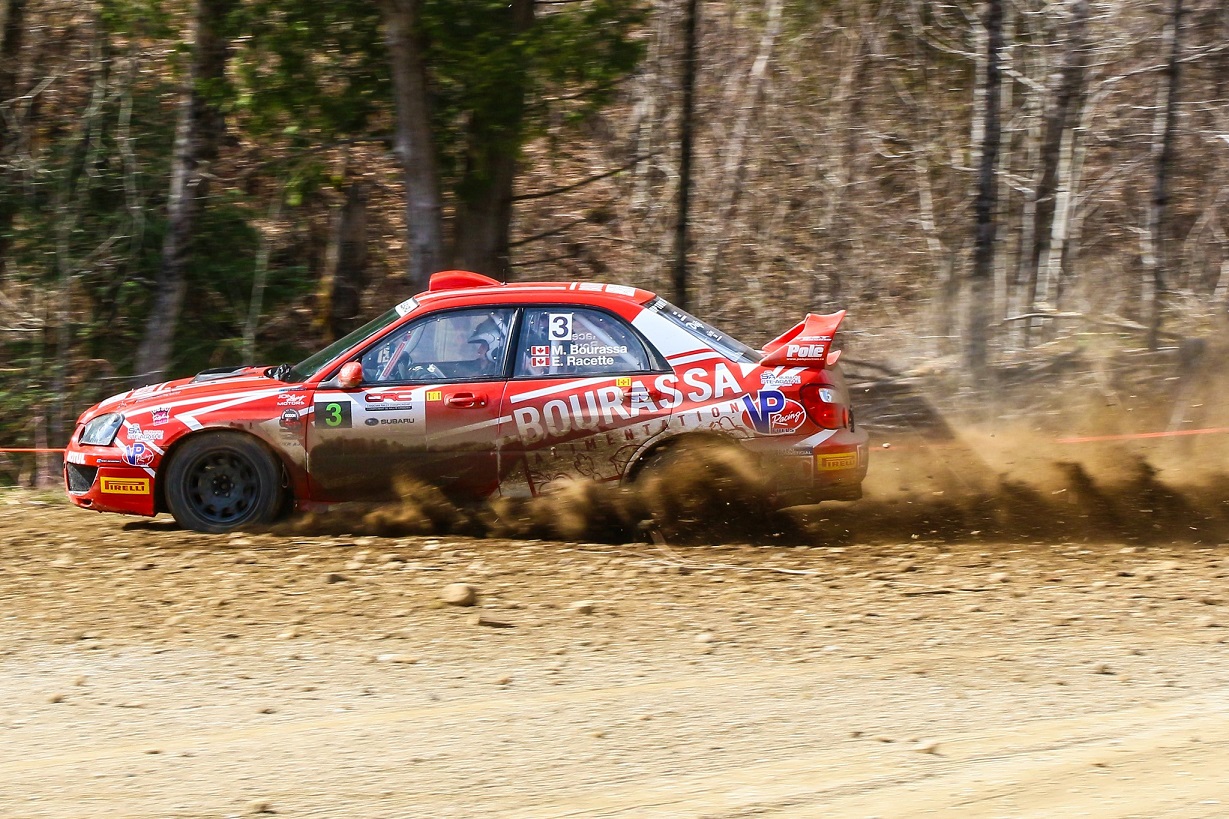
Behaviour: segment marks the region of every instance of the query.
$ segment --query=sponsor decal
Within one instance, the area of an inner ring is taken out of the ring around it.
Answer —
[[[854,451],[849,453],[829,454],[821,454],[817,456],[816,461],[817,469],[821,471],[833,471],[857,468],[857,455]]]
[[[123,459],[126,464],[133,466],[144,467],[153,463],[155,452],[143,442],[139,441],[123,448]]]
[[[412,418],[370,418],[365,421],[367,426],[386,425],[397,425],[412,424],[416,423],[416,419]]]
[[[165,430],[151,430],[147,431],[143,430],[139,424],[126,424],[126,434],[130,441],[147,441],[151,442],[164,440]]]
[[[169,422],[170,418],[170,411],[169,407],[156,407],[152,412],[151,424],[155,426],[159,426]]]
[[[394,402],[405,403],[412,402],[414,395],[413,390],[388,390],[388,391],[368,393],[365,397],[365,401],[369,403],[379,403]]]
[[[787,357],[795,359],[821,359],[825,356],[827,347],[826,343],[808,344],[796,344],[790,343],[787,348]]]
[[[277,406],[282,407],[305,407],[307,400],[307,395],[303,392],[284,392],[278,394]]]
[[[299,412],[293,409],[285,409],[279,418],[279,426],[283,429],[295,429],[300,426],[301,420]]]
[[[631,380],[631,403],[625,403],[625,387],[610,385],[548,400],[539,404],[528,404],[514,409],[512,413],[518,436],[526,443],[534,443],[550,437],[564,436],[576,430],[595,430],[602,426],[618,425],[626,421],[635,422],[644,413],[667,411],[680,407],[684,400],[699,403],[722,400],[726,396],[743,392],[729,367],[719,362],[711,372],[697,367],[684,371],[681,379],[675,374],[664,374],[653,378],[651,393],[646,385]],[[539,396],[532,393],[511,396],[511,403],[517,404]],[[724,411],[713,408],[717,415]]]
[[[765,372],[760,375],[761,384],[766,388],[786,386],[792,386],[800,384],[802,378],[797,374],[775,374],[771,372]]]
[[[372,417],[368,418],[364,422],[366,426],[378,426],[381,421],[377,418]]]
[[[616,379],[616,386],[623,388],[630,388],[632,385],[632,379],[629,377],[620,377]]]
[[[404,316],[418,307],[418,303],[415,298],[410,298],[405,301],[395,306],[395,308],[399,316]]]
[[[754,398],[750,395],[744,395],[742,399],[744,420],[759,433],[770,435],[787,434],[796,430],[806,421],[805,409],[795,401],[788,399],[778,390],[759,390]]]
[[[166,389],[167,385],[165,383],[142,387],[132,392],[130,396],[134,400],[158,393]]]
[[[573,313],[548,313],[548,336],[551,341],[571,341],[573,338]]]
[[[71,451],[67,453],[66,458],[67,462],[72,464],[83,465],[86,463],[86,458],[85,454],[80,452]]]
[[[315,426],[333,429],[352,428],[352,413],[350,401],[322,401],[314,403],[314,410],[313,414]]]
[[[100,489],[101,493],[112,494],[143,495],[150,493],[150,482],[148,478],[122,478],[104,477],[101,481]]]
[[[395,411],[412,412],[414,408],[414,391],[408,390],[393,390],[375,393],[367,393],[364,398],[366,403],[376,405],[365,407],[367,412],[380,412]]]
[[[437,402],[442,400],[442,390],[433,390],[426,393],[426,400],[430,402]]]

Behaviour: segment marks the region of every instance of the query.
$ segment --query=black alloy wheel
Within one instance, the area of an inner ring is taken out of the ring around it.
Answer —
[[[173,516],[185,528],[211,533],[221,533],[246,525],[270,522],[282,506],[281,469],[270,452],[258,441],[242,433],[218,432],[189,439],[175,453],[166,473],[166,499]]]

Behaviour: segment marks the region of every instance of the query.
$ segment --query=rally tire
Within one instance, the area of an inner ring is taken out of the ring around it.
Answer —
[[[272,454],[256,439],[238,432],[212,432],[189,439],[176,449],[164,477],[165,496],[170,512],[179,524],[188,529],[208,533],[223,533],[242,527],[270,523],[284,507],[281,467]]]

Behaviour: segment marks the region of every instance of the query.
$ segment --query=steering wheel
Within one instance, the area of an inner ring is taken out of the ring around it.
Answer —
[[[409,367],[404,374],[405,380],[416,381],[425,381],[446,379],[446,377],[442,370],[433,363],[426,364],[416,364]]]

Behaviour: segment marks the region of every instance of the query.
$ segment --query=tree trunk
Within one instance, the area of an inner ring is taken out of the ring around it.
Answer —
[[[25,28],[25,0],[0,0],[0,105],[16,96],[19,59]],[[17,208],[16,198],[10,191],[11,181],[7,166],[14,152],[15,133],[9,126],[11,111],[0,109],[0,284],[4,281],[11,241],[11,231]]]
[[[407,279],[415,291],[425,289],[430,275],[444,267],[442,207],[438,172],[431,128],[427,81],[418,22],[421,0],[384,0],[383,9],[386,41],[389,52],[396,112],[395,150],[402,168],[405,191],[405,213],[407,237]]]
[[[969,307],[965,354],[966,365],[975,376],[987,372],[990,295],[992,287],[997,223],[995,217],[997,188],[995,179],[1000,140],[1000,112],[1001,88],[1000,55],[1003,45],[1003,15],[1002,0],[989,0],[986,5],[985,23],[987,46],[985,69],[984,108],[980,115],[984,124],[980,131],[982,141],[975,204],[975,223],[973,265],[970,277]]]
[[[1051,241],[1064,145],[1072,138],[1069,133],[1083,93],[1085,66],[1087,56],[1086,35],[1089,7],[1086,0],[1075,0],[1070,6],[1064,55],[1058,74],[1053,103],[1049,106],[1044,118],[1039,174],[1036,184],[1035,205],[1033,216],[1032,247],[1027,250],[1029,254],[1030,276],[1036,277],[1042,272]],[[1031,311],[1054,307],[1049,302],[1052,294],[1045,289],[1045,281],[1040,281],[1041,291],[1034,295]]]
[[[274,232],[280,220],[285,193],[284,185],[278,185],[263,228],[255,262],[252,288],[249,303],[248,315],[244,328],[242,352],[242,362],[248,366],[256,364],[256,344],[267,286],[269,265],[272,252]]]
[[[502,76],[503,107],[498,122],[477,112],[471,117],[467,138],[467,163],[455,214],[452,262],[458,266],[506,281],[511,272],[509,242],[513,188],[521,143],[527,68],[522,65]],[[507,8],[507,37],[512,40],[520,39],[534,24],[534,0],[513,0]]]
[[[360,317],[360,298],[366,279],[368,258],[367,235],[367,184],[359,178],[348,185],[344,204],[339,208],[329,252],[325,279],[322,283],[324,309],[320,318],[330,340],[342,337],[358,326]]]
[[[1183,0],[1174,0],[1171,15],[1164,34],[1167,60],[1160,91],[1153,147],[1155,179],[1146,228],[1151,252],[1144,253],[1145,287],[1150,286],[1150,301],[1148,316],[1148,348],[1153,350],[1157,349],[1163,319],[1168,272],[1165,233],[1168,200],[1179,89],[1181,40],[1181,19],[1183,12]]]
[[[673,298],[676,305],[685,310],[689,307],[688,271],[689,231],[695,109],[695,89],[697,69],[698,31],[698,0],[686,0],[684,27],[684,51],[682,67],[682,105],[680,113],[680,137],[679,182],[674,240],[674,255],[672,273]]]
[[[172,174],[168,208],[168,221],[153,304],[136,357],[134,381],[146,384],[165,379],[171,360],[175,333],[187,286],[186,274],[196,223],[209,193],[212,164],[216,159],[225,128],[224,114],[209,98],[209,89],[224,80],[231,45],[224,29],[226,20],[237,0],[197,0],[194,17],[195,41],[187,83],[180,102],[172,160]]]

